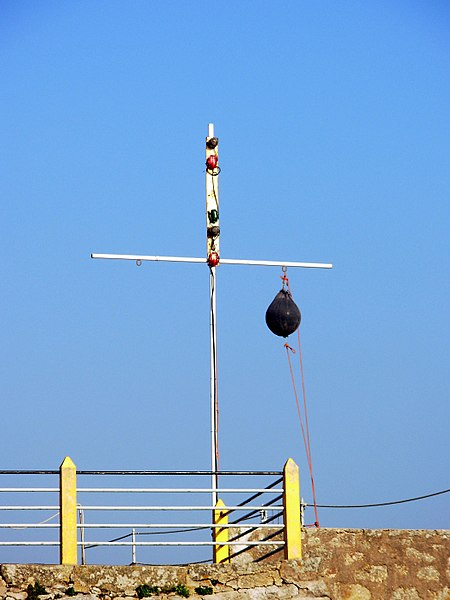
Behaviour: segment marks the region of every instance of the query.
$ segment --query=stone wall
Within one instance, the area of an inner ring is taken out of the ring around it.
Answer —
[[[148,593],[159,593],[159,599],[178,598],[189,593],[193,599],[210,595],[217,600],[274,600],[278,599],[355,600],[450,600],[450,531],[316,529],[304,531],[303,562],[285,561],[273,556],[270,561],[233,563],[228,565],[154,566],[91,566],[18,565],[6,564],[0,566],[0,597],[9,600],[52,600],[60,598],[66,600],[76,594],[76,600],[133,600],[138,597],[137,588],[146,584]]]

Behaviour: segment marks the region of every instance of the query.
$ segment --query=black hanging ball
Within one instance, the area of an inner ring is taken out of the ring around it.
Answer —
[[[286,337],[298,329],[301,319],[301,314],[299,309],[293,300],[290,292],[286,289],[281,289],[275,297],[266,312],[266,323],[269,329],[277,336]]]

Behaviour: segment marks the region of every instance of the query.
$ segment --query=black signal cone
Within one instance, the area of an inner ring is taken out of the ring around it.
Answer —
[[[299,309],[293,300],[290,291],[283,288],[278,293],[268,308],[265,317],[268,328],[276,335],[285,338],[298,329],[301,319],[301,314]]]

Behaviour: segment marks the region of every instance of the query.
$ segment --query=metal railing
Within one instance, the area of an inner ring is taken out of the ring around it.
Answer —
[[[95,548],[131,550],[131,564],[151,564],[175,561],[162,550],[189,547],[189,555],[183,555],[187,562],[207,562],[212,559],[194,561],[193,550],[212,546],[214,562],[228,562],[233,558],[258,546],[259,557],[267,550],[271,553],[282,550],[286,556],[300,558],[298,549],[294,549],[287,533],[291,526],[287,488],[292,487],[291,476],[286,472],[266,471],[219,472],[218,477],[222,485],[217,489],[201,486],[202,480],[212,473],[203,471],[77,471],[71,460],[66,458],[59,471],[0,471],[0,476],[14,475],[21,480],[26,476],[59,476],[59,487],[0,487],[0,550],[4,547],[59,547],[61,564],[76,564],[81,553],[81,563],[99,562]],[[41,500],[49,496],[58,498],[57,504],[37,503],[23,504],[20,499],[25,495]],[[103,485],[77,487],[76,480],[92,481],[93,477]],[[9,516],[19,512],[28,516],[19,522]],[[102,556],[101,562],[124,561],[123,554],[108,561]],[[117,486],[117,480],[128,481],[131,477],[133,485]],[[145,480],[145,486],[135,486],[136,479]],[[219,497],[218,503],[214,506],[208,497]],[[11,498],[9,505],[1,503],[3,498]],[[115,485],[104,485],[113,476]],[[257,484],[248,487],[249,479]],[[0,559],[0,562],[17,562],[9,560]],[[296,525],[300,535],[300,520]],[[123,516],[131,514],[132,520]]]

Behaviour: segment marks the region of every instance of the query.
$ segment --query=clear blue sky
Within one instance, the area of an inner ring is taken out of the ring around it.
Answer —
[[[334,262],[334,271],[290,270],[291,287],[302,312],[303,351],[317,492],[319,503],[365,503],[406,498],[449,488],[449,148],[449,6],[445,1],[239,2],[49,1],[21,2],[3,0],[0,7],[0,95],[1,403],[1,469],[54,469],[69,454],[80,469],[210,469],[208,270],[200,265],[132,264],[90,260],[90,252],[204,256],[204,140],[209,122],[214,122],[221,153],[221,249],[223,257]],[[301,465],[304,498],[311,500],[306,465],[282,341],[267,330],[263,314],[280,286],[279,269],[221,266],[218,273],[218,300],[221,464],[223,469],[279,469],[290,455]],[[445,528],[450,524],[449,494],[425,501],[391,508],[359,511],[320,511],[323,526]]]

